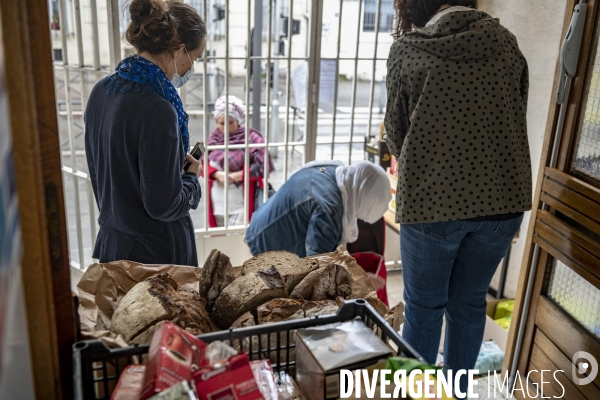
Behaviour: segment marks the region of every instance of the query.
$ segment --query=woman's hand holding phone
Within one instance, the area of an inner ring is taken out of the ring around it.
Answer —
[[[187,166],[186,172],[190,172],[195,174],[198,178],[202,173],[202,169],[201,162],[193,157],[191,154],[186,154],[186,161],[190,162],[188,168]]]

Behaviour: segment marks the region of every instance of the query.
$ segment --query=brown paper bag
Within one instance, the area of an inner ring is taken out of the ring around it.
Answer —
[[[128,261],[116,261],[118,262],[92,264],[85,272],[77,286],[79,294],[79,313],[82,336],[86,339],[108,337],[107,344],[116,344],[123,342],[109,331],[113,313],[125,294],[138,283],[158,273],[168,272],[179,285],[189,285],[198,291],[202,268],[173,265],[158,265],[144,264]]]
[[[348,299],[354,299],[361,298],[365,300],[379,312],[396,331],[399,331],[401,325],[404,321],[404,304],[400,303],[391,309],[382,302],[377,296],[376,290],[367,274],[364,270],[349,253],[344,246],[339,246],[334,252],[310,257],[319,260],[321,265],[326,265],[330,263],[338,264],[346,268],[353,278],[352,290],[352,294]]]

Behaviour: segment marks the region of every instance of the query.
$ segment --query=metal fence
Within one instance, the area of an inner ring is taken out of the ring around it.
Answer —
[[[392,41],[388,27],[391,2],[384,0],[190,0],[190,4],[206,17],[209,34],[207,51],[193,78],[179,93],[190,116],[190,143],[206,142],[214,125],[210,112],[218,95],[237,95],[247,106],[246,126],[261,132],[265,140],[262,144],[234,144],[207,147],[203,165],[208,165],[208,151],[245,149],[245,163],[249,164],[249,149],[266,148],[264,185],[271,183],[277,188],[302,164],[315,159],[338,159],[350,164],[364,158],[363,142],[366,135],[377,136],[383,118],[385,61]],[[128,21],[126,0],[57,0],[49,0],[55,60],[54,64],[63,161],[63,169],[72,266],[83,269],[93,261],[91,255],[96,236],[98,212],[87,171],[85,156],[83,114],[90,91],[95,83],[112,72],[118,62],[133,50],[121,38]],[[246,205],[242,224],[230,227],[226,217],[224,227],[208,228],[208,195],[203,195],[202,206],[191,214],[198,234],[244,233],[249,219]],[[274,161],[276,172],[269,173],[269,157]],[[224,206],[228,215],[228,189],[226,184]],[[253,30],[267,33],[266,37],[253,35]],[[245,184],[244,197],[248,203],[249,189]],[[202,180],[203,194],[207,194],[207,182]],[[54,11],[58,8],[58,22]],[[245,169],[247,183],[249,171]],[[225,174],[229,172],[225,162]]]

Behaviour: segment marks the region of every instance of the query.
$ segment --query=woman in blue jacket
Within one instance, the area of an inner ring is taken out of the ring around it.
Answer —
[[[113,74],[97,83],[91,93],[85,112],[85,148],[90,177],[99,210],[99,230],[93,254],[101,262],[129,260],[143,263],[197,265],[196,243],[190,211],[198,206],[201,195],[198,177],[201,173],[200,163],[187,153],[189,149],[188,117],[177,91],[193,74],[194,60],[203,57],[207,32],[203,20],[192,7],[180,1],[144,0],[132,0],[129,6],[131,21],[125,36],[136,49],[136,54],[121,61]],[[191,162],[186,171],[181,171],[186,159]]]
[[[280,250],[287,250],[302,257],[334,251],[338,245],[355,242],[358,237],[357,219],[372,223],[380,219],[385,211],[391,198],[390,184],[385,172],[380,166],[365,161],[353,166],[344,166],[340,161],[315,161],[309,163],[293,174],[277,193],[256,211],[246,233],[246,241],[254,255],[267,251]]]

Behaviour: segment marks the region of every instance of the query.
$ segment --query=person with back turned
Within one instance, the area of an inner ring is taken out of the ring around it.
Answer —
[[[474,368],[483,337],[486,314],[486,296],[492,277],[521,225],[524,212],[532,208],[532,181],[526,117],[528,90],[528,66],[514,36],[494,18],[477,10],[477,0],[396,0],[397,33],[388,58],[387,88],[388,100],[385,119],[387,142],[399,165],[396,221],[401,224],[401,254],[403,269],[405,309],[404,338],[430,363],[436,362],[444,314],[447,322],[444,350],[444,367],[454,370]],[[460,391],[465,392],[467,381],[464,375],[460,382]]]
[[[194,61],[202,57],[205,49],[206,31],[204,22],[194,9],[183,2],[172,0],[131,0],[130,8],[131,21],[125,37],[136,49],[137,53],[121,61],[113,74],[98,82],[91,93],[85,112],[85,148],[90,177],[99,210],[99,231],[92,256],[102,262],[126,260],[148,263],[198,265],[193,224],[189,212],[198,206],[201,194],[198,178],[202,172],[199,161],[186,154],[189,150],[188,116],[176,89],[188,81],[194,70]],[[185,160],[191,162],[186,171],[181,171]]]

